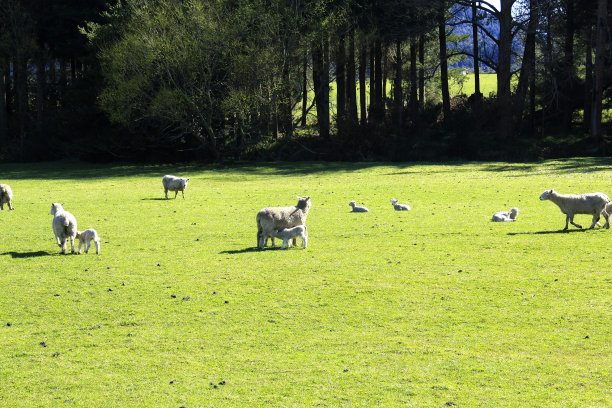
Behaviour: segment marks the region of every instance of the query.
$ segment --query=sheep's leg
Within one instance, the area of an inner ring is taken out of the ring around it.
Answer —
[[[75,252],[74,243],[74,237],[70,237],[71,249],[71,253],[74,253]]]
[[[605,221],[604,227],[607,229],[611,228],[610,227],[609,220],[609,215],[604,209],[601,214],[604,217]]]
[[[99,254],[100,252],[100,243],[99,241],[95,241],[96,250],[96,254]]]
[[[87,242],[85,244],[85,253],[87,254],[90,248],[91,244],[91,240],[87,240]]]
[[[176,191],[175,192],[175,199],[176,199],[178,194],[178,190]]]
[[[3,202],[0,202],[0,210],[3,210],[4,204]]]
[[[184,190],[180,190],[182,191],[182,195],[183,199],[185,199],[184,192]]]
[[[288,248],[287,244],[289,240],[288,239],[285,239],[284,238],[283,243],[280,249],[283,249]]]
[[[593,229],[597,223],[598,226],[600,226],[599,222],[600,216],[599,214],[594,214],[593,217],[592,224],[589,229]]]
[[[61,241],[60,247],[61,249],[61,253],[64,254],[66,253],[66,238],[62,238]]]
[[[165,189],[165,198],[168,199],[168,189]]]
[[[78,253],[81,254],[82,241],[80,239],[79,242]]]
[[[568,215],[567,218],[571,224],[580,229],[582,229],[582,226],[573,222],[573,219],[574,215]],[[567,229],[567,220],[566,223],[566,228],[564,229]]]
[[[8,202],[9,210],[14,210],[14,207],[12,205],[12,201],[10,201]]]
[[[302,239],[302,246],[303,248],[307,248],[307,240],[308,240],[307,236],[303,236]]]
[[[293,238],[293,246],[297,246],[298,245],[297,242],[297,238]]]

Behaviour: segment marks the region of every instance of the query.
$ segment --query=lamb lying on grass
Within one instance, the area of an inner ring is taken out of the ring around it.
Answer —
[[[8,204],[9,210],[14,210],[12,203],[13,193],[9,185],[5,184],[0,184],[0,210],[3,210],[4,204]]]
[[[348,204],[352,207],[352,211],[350,212],[369,212],[369,211],[366,207],[362,206],[357,206],[355,201],[352,201]]]
[[[519,211],[518,207],[514,207],[509,210],[510,211],[500,212],[496,212],[493,216],[491,220],[495,222],[516,221]]]
[[[263,249],[267,244],[268,238],[272,238],[272,246],[275,245],[273,232],[276,230],[280,230],[294,227],[300,225],[305,225],[309,210],[311,206],[311,200],[309,196],[303,197],[298,197],[298,202],[296,206],[284,207],[268,207],[259,211],[256,217],[257,227],[257,244],[259,249]],[[297,245],[297,239],[294,239],[294,245]]]
[[[284,249],[291,245],[290,241],[293,239],[301,238],[302,242],[302,247],[305,248],[307,247],[308,236],[307,229],[305,225],[301,225],[291,228],[287,228],[279,230],[275,230],[271,233],[272,237],[282,239],[283,243],[280,249]]]
[[[407,204],[398,204],[398,200],[396,199],[391,199],[391,202],[393,206],[396,211],[406,211],[411,209],[411,207]]]
[[[592,223],[589,229],[592,229],[599,221],[600,215],[604,215],[606,222],[604,227],[609,228],[609,214],[604,210],[606,206],[610,201],[608,196],[600,192],[581,194],[559,194],[553,188],[541,193],[540,200],[549,200],[556,204],[566,216],[566,222],[564,231],[568,229],[568,222],[580,229],[583,226],[573,223],[574,214],[588,214],[593,216]]]
[[[96,254],[100,254],[100,239],[98,235],[96,229],[90,228],[83,231],[77,231],[76,237],[79,241],[78,253],[81,254],[81,247],[84,242],[85,248],[85,253],[87,254],[89,250],[91,245],[91,241],[93,240],[96,248]]]
[[[178,194],[178,191],[181,191],[183,198],[185,198],[184,193],[188,183],[189,179],[175,176],[171,175],[165,175],[162,180],[163,185],[165,193],[165,198],[168,199],[168,191],[175,191],[175,200]]]
[[[75,216],[63,209],[63,204],[56,203],[52,203],[50,214],[54,216],[52,223],[53,231],[55,235],[57,244],[61,249],[61,253],[65,255],[66,249],[66,243],[67,239],[70,239],[71,247],[71,252],[74,253],[74,241],[77,231],[77,222]]]

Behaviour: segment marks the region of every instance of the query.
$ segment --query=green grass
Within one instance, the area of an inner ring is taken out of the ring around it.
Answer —
[[[234,166],[112,166],[65,162],[0,166],[3,180],[13,186],[15,211],[0,211],[0,406],[7,407],[373,407],[443,407],[451,401],[459,407],[600,407],[611,406],[611,231],[601,229],[560,233],[565,218],[554,204],[537,200],[543,190],[554,187],[561,192],[611,191],[609,170],[612,160],[584,158],[529,164],[497,163],[458,163],[443,165],[357,163],[242,164]],[[309,221],[310,247],[256,251],[255,213],[264,206],[295,204],[296,194],[313,196]],[[95,227],[103,238],[101,255],[60,255],[51,230],[50,202],[64,202],[83,228]],[[162,200],[161,177],[168,172],[191,177],[185,199]],[[517,205],[521,211],[516,223],[491,223],[491,214]],[[394,197],[413,206],[410,212],[393,212],[389,199]],[[370,207],[370,214],[349,213],[351,199]],[[576,222],[587,226],[591,217],[577,215]]]
[[[451,97],[463,94],[469,96],[473,94],[475,90],[475,82],[473,73],[469,73],[465,75],[465,81],[462,86],[453,81],[449,83]],[[497,93],[497,75],[494,73],[480,73],[480,92],[486,97]],[[514,86],[517,78],[513,78],[513,84]]]

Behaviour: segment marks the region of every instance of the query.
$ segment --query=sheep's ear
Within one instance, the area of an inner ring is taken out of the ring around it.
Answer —
[[[66,204],[65,203],[61,203],[62,206]]]

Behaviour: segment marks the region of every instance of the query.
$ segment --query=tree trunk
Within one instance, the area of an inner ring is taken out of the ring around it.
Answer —
[[[538,17],[536,0],[531,0],[529,7],[529,20],[528,24],[523,57],[515,100],[515,117],[521,122],[526,100],[528,88],[532,77],[536,73],[533,71],[535,60],[535,38],[537,29],[539,16]]]
[[[446,1],[440,0],[440,6],[438,20],[439,48],[440,63],[441,69],[441,83],[443,115],[444,124],[446,125],[449,119],[450,113],[450,98],[448,82],[447,52],[446,35]]]
[[[346,47],[344,35],[341,35],[338,39],[336,51],[335,67],[336,69],[336,82],[337,90],[336,94],[337,110],[337,123],[338,135],[343,139],[346,135],[346,59]]]
[[[417,66],[417,40],[413,35],[410,39],[410,108],[410,117],[413,127],[417,126],[418,120],[418,89]]]
[[[369,119],[372,124],[375,120],[376,102],[376,95],[377,93],[376,88],[377,84],[375,79],[376,75],[376,62],[375,64],[376,48],[373,40],[370,44],[369,57],[369,89],[370,101],[369,110]]]
[[[361,126],[365,126],[367,122],[367,116],[366,85],[366,76],[367,54],[367,45],[365,39],[361,38],[360,44],[359,61],[359,78],[360,88],[359,92],[360,96],[360,122]]]
[[[383,57],[382,46],[381,41],[377,39],[375,42],[375,76],[374,80],[375,84],[375,103],[374,101],[375,109],[375,119],[377,123],[383,122],[384,114],[383,86],[382,81],[383,83],[382,61]]]
[[[45,73],[46,63],[41,52],[39,52],[37,57],[36,66],[36,110],[37,114],[36,121],[36,127],[39,134],[41,134],[43,130],[44,124],[45,96],[46,77]]]
[[[5,73],[5,62],[0,59],[0,150],[5,147],[8,140],[8,124],[7,101],[7,82],[8,77]]]
[[[349,129],[350,133],[355,128],[358,122],[357,105],[356,75],[355,52],[355,34],[352,30],[349,35],[347,70],[346,90],[347,94],[347,109]]]
[[[593,68],[592,53],[593,31],[593,27],[590,21],[586,23],[585,32],[585,79],[584,96],[583,131],[587,134],[592,135],[591,122],[591,116],[593,100]]]
[[[572,93],[574,86],[574,34],[575,30],[574,17],[574,0],[566,0],[566,33],[564,45],[564,53],[562,77],[560,91],[561,89],[562,123],[562,129],[564,133],[568,133],[571,128],[573,109],[573,97]]]
[[[478,23],[477,4],[478,2],[474,0],[472,3],[472,26],[473,48],[473,65],[475,85],[475,94],[477,98],[481,98],[480,83],[479,58],[479,50],[478,27]]]
[[[394,87],[394,98],[396,131],[398,136],[402,135],[403,121],[403,104],[402,81],[402,60],[401,41],[397,39],[396,44],[396,75]]]
[[[512,105],[510,85],[511,75],[512,16],[511,12],[513,4],[515,0],[501,0],[501,9],[499,15],[500,32],[499,37],[499,50],[497,80],[498,106],[500,119],[499,124],[499,139],[502,141],[508,140],[513,133],[512,126]]]
[[[315,95],[315,99],[317,114],[317,122],[319,130],[319,135],[328,140],[330,135],[329,128],[330,124],[329,111],[329,66],[326,57],[328,48],[326,39],[314,42],[312,47],[313,63],[313,80]]]
[[[419,49],[419,67],[418,71],[419,91],[419,106],[422,110],[425,105],[425,74],[424,70],[425,62],[425,37],[422,33],[419,37],[419,41],[418,45]]]
[[[15,94],[17,110],[18,134],[20,160],[24,160],[24,146],[26,137],[27,121],[28,92],[27,83],[27,60],[21,55],[17,55],[16,62],[13,67],[13,72],[15,79]]]
[[[607,18],[608,14],[607,7],[607,0],[599,0],[597,12],[597,31],[596,50],[594,76],[594,91],[593,122],[592,126],[593,130],[593,137],[596,142],[601,148],[603,144],[602,123],[602,108],[603,92],[605,77],[606,39],[607,31]]]
[[[303,57],[302,76],[302,106],[301,127],[305,127],[307,123],[307,116],[308,94],[308,82],[307,78],[308,60],[308,53],[306,52]]]

